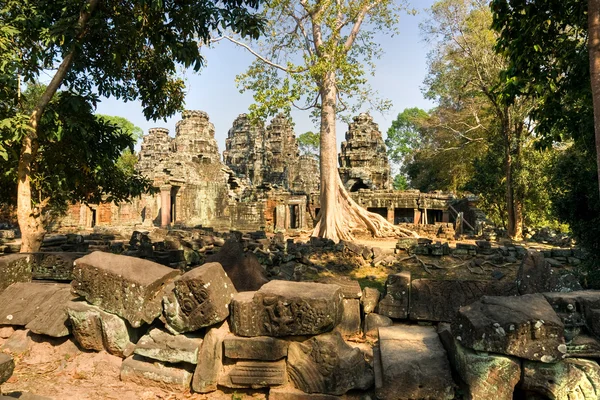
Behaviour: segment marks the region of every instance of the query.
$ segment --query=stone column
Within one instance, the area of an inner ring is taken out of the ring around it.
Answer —
[[[416,224],[420,224],[421,222],[421,211],[418,209],[414,209],[414,219],[413,223]]]
[[[387,210],[387,221],[393,224],[394,224],[394,208],[392,207],[388,207]]]
[[[170,225],[171,219],[171,185],[164,185],[160,187],[161,195],[161,227],[165,227]]]

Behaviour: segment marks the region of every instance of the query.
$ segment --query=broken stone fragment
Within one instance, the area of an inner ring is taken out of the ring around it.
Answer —
[[[32,279],[32,274],[31,265],[29,262],[30,255],[18,254],[0,256],[0,293],[14,283],[21,282],[30,282]]]
[[[528,294],[548,292],[567,292],[581,290],[582,288],[574,274],[567,270],[561,267],[552,266],[545,257],[543,253],[536,251],[529,251],[522,261],[517,274],[517,282],[519,294]]]
[[[5,353],[0,353],[0,384],[5,382],[12,376],[15,366],[14,362],[13,357]]]
[[[223,367],[223,342],[225,338],[229,333],[229,326],[226,320],[220,325],[209,329],[205,336],[200,350],[198,359],[201,361],[197,365],[193,375],[192,384],[193,391],[200,393],[208,393],[216,390],[219,377]]]
[[[170,365],[157,362],[150,362],[142,357],[135,355],[122,361],[120,377],[122,381],[127,381],[136,383],[145,386],[155,386],[169,390],[184,391],[189,390],[192,374],[190,367],[184,364]]]
[[[283,358],[287,356],[289,343],[285,340],[278,339],[266,336],[252,337],[242,337],[229,334],[224,338],[224,348],[225,356],[229,358],[236,359],[261,360],[266,361],[275,361]]]
[[[116,315],[104,311],[97,307],[82,301],[73,301],[68,304],[67,311],[75,339],[83,349],[99,351],[105,350],[111,354],[124,358],[130,356],[133,352],[138,336],[138,332],[130,327],[125,320]]]
[[[452,335],[449,324],[443,322],[438,329],[439,336],[448,353],[449,359],[454,369],[465,384],[469,400],[486,400],[490,399],[503,400],[512,400],[515,387],[521,378],[521,362],[517,358],[484,352],[477,352],[463,347]]]
[[[153,328],[137,342],[134,352],[139,355],[151,359],[171,363],[176,363],[183,362],[193,364],[198,364],[198,355],[199,349],[202,343],[202,338],[196,334],[191,334],[173,335],[165,330],[157,328]]]
[[[75,261],[72,286],[75,292],[85,297],[88,302],[125,319],[134,327],[139,327],[144,323],[150,323],[161,314],[162,290],[164,285],[179,275],[179,271],[164,266],[147,260],[97,251]]]
[[[67,316],[65,309],[67,303],[73,297],[70,292],[70,286],[66,284],[44,283],[38,282],[14,283],[0,294],[0,325],[27,326],[34,329],[35,333],[44,334],[55,337],[61,337],[69,335],[69,330],[66,324]]]
[[[530,395],[536,395],[540,398],[565,399],[577,399],[588,400],[600,398],[600,367],[595,361],[575,358],[570,358],[554,364],[549,364],[529,361],[525,360],[523,363],[523,376],[520,386],[521,390]]]
[[[342,321],[343,310],[342,295],[340,287],[336,285],[302,282],[272,281],[264,285],[258,292],[246,292],[236,295],[232,302],[231,315],[232,332],[240,336],[266,336],[313,335],[330,331]]]
[[[337,331],[316,336],[302,343],[292,342],[289,348],[287,362],[289,375],[295,386],[306,393],[319,393],[337,395],[342,395],[353,389],[367,390],[373,383],[373,373],[362,352],[357,348],[353,348],[346,343]]]
[[[536,361],[555,362],[563,358],[566,352],[566,347],[563,333],[564,327],[562,322],[550,305],[540,293],[515,297],[507,297],[485,296],[479,301],[461,308],[452,324],[452,331],[456,339],[464,346],[479,351],[484,351],[516,356]]]
[[[169,329],[180,333],[194,331],[204,327],[213,325],[226,319],[229,315],[229,304],[236,291],[235,287],[219,263],[214,263],[205,264],[186,273],[174,282],[174,288],[163,297],[164,315]]]
[[[80,258],[86,254],[84,253],[66,252],[40,252],[29,254],[31,267],[32,271],[33,279],[48,279],[58,281],[71,281],[73,278],[72,273],[74,260]]]
[[[370,313],[365,316],[364,329],[365,335],[373,337],[378,337],[378,329],[381,327],[393,326],[393,321],[389,317],[381,315],[374,313]]]
[[[399,273],[389,275],[386,281],[386,290],[385,295],[378,305],[378,313],[391,318],[402,319],[408,319],[409,302],[411,286],[411,275],[410,271],[403,271]]]
[[[378,289],[369,287],[365,287],[362,292],[361,303],[363,311],[366,314],[377,312],[380,298],[381,295]]]
[[[434,327],[412,326],[403,326],[379,327],[379,351],[380,357],[376,357],[375,376],[377,398],[383,400],[418,399],[453,399],[455,386],[447,356]],[[381,365],[377,364],[379,358]]]
[[[339,285],[341,289],[343,297],[346,299],[360,299],[362,295],[362,291],[360,285],[358,281],[345,277],[323,277],[318,280],[319,283]]]
[[[343,338],[348,338],[359,335],[361,332],[361,324],[360,301],[357,299],[353,299],[343,298],[343,315],[340,323],[336,326],[335,330],[339,331]]]
[[[233,366],[229,366],[226,372],[221,375],[219,379],[219,385],[231,388],[250,388],[257,389],[266,387],[279,386],[283,385],[287,382],[286,365],[285,359],[277,361],[237,361]]]

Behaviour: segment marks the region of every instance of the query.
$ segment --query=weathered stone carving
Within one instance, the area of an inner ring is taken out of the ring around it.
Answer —
[[[186,273],[174,282],[174,288],[164,296],[163,301],[164,314],[168,328],[180,333],[194,331],[200,328],[213,325],[224,320],[229,314],[228,306],[236,291],[231,281],[219,263],[206,263]]]
[[[263,125],[252,125],[246,114],[240,114],[233,123],[232,127],[228,132],[228,136],[226,140],[226,148],[223,154],[224,163],[239,177],[246,177],[252,185],[257,186],[262,185],[263,175],[264,154],[265,138],[266,134]]]
[[[31,255],[17,254],[11,254],[0,257],[0,293],[12,284],[18,282],[30,282],[32,279],[32,273],[31,264],[28,262]]]
[[[343,310],[341,289],[336,285],[300,282],[272,281],[262,286],[258,292],[245,292],[234,297],[232,304],[232,332],[241,336],[264,336],[313,335],[332,330],[342,319]]]
[[[288,355],[288,368],[290,377],[297,388],[308,393],[319,393],[341,395],[352,389],[367,389],[373,384],[373,373],[366,361],[361,351],[346,344],[339,333],[335,332],[316,336],[302,343],[294,342],[290,344]]]
[[[408,319],[408,314],[411,285],[411,276],[410,271],[403,271],[399,273],[389,275],[386,281],[386,293],[382,300],[378,303],[379,314],[392,318],[403,319]]]
[[[580,399],[585,400],[598,399],[600,396],[600,367],[595,361],[582,359],[573,358],[552,364],[533,362],[525,360],[523,363],[523,378],[520,385],[521,389],[528,394],[540,395],[544,398],[563,399]]]
[[[283,385],[287,382],[286,367],[286,363],[284,359],[279,361],[239,361],[235,363],[231,369],[220,377],[219,382],[220,385],[231,388],[252,388],[256,389],[265,387],[278,386]]]
[[[264,336],[256,337],[242,337],[231,334],[224,338],[224,351],[226,357],[234,359],[263,360],[261,361],[275,361],[283,358],[287,356],[289,343],[285,340],[278,339],[271,337]]]
[[[216,390],[218,381],[223,365],[223,342],[229,331],[229,324],[225,320],[221,325],[210,328],[204,338],[198,358],[202,361],[197,364],[192,381],[192,388],[195,392],[202,393],[208,393]]]
[[[391,172],[384,142],[378,127],[369,114],[362,113],[353,118],[353,122],[349,125],[346,135],[346,141],[342,142],[339,158],[340,166],[339,170],[341,178],[347,190],[354,192],[360,189],[389,189]]]
[[[365,314],[373,313],[378,311],[378,306],[380,299],[381,294],[378,289],[375,288],[365,287],[363,291],[361,299],[361,303],[363,310]]]
[[[124,360],[121,365],[121,370],[120,377],[122,381],[130,381],[145,386],[157,386],[165,389],[181,391],[189,390],[192,373],[189,367],[181,368],[181,364],[177,367],[156,362],[148,362],[142,357],[135,355]]]
[[[541,294],[513,297],[505,297],[485,296],[480,300],[467,306],[461,307],[452,324],[452,331],[456,339],[464,346],[476,350],[511,355],[536,361],[555,362],[562,359],[567,351],[563,331],[564,327],[562,322],[550,305]]]
[[[176,363],[183,362],[193,364],[198,364],[198,355],[199,349],[202,343],[202,338],[197,334],[173,335],[166,331],[158,328],[153,328],[136,343],[134,353],[147,358],[170,363]]]

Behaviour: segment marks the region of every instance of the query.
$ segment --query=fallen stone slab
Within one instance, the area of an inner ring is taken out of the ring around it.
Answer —
[[[21,282],[30,282],[32,279],[31,265],[29,263],[29,258],[30,256],[22,254],[12,254],[8,255],[0,256],[0,293],[4,291],[8,287],[14,283]]]
[[[279,360],[287,356],[289,343],[288,341],[266,336],[252,337],[242,337],[229,334],[224,339],[223,343],[225,356],[232,359],[244,359],[251,360],[274,361]]]
[[[548,292],[568,292],[581,290],[582,288],[576,276],[568,270],[559,266],[552,266],[544,257],[543,253],[536,251],[529,251],[522,261],[517,274],[517,282],[519,294],[528,294]]]
[[[287,383],[286,364],[285,360],[277,361],[238,361],[233,365],[228,367],[224,373],[220,376],[218,384],[230,388],[249,388],[258,389],[268,387],[285,385]]]
[[[122,381],[127,381],[146,386],[157,386],[169,390],[184,391],[189,390],[190,384],[192,377],[192,371],[189,367],[185,368],[183,364],[178,364],[177,367],[173,365],[169,365],[157,362],[150,362],[142,357],[134,355],[122,361],[120,377]]]
[[[378,305],[378,313],[391,318],[400,319],[408,319],[409,305],[411,295],[411,275],[410,271],[403,271],[399,273],[389,275],[386,281],[386,290],[383,298]]]
[[[150,359],[171,363],[176,363],[183,362],[197,365],[199,349],[202,344],[202,336],[193,333],[178,335],[174,335],[165,330],[157,328],[152,328],[149,332],[138,341],[135,347],[134,353]]]
[[[101,252],[94,252],[75,261],[72,286],[75,292],[85,297],[88,302],[99,307],[108,312],[116,314],[124,318],[134,327],[139,327],[144,323],[150,323],[162,313],[162,287],[179,275],[178,271],[153,262],[137,258]]]
[[[399,325],[379,328],[379,348],[381,367],[375,368],[376,374],[382,374],[375,377],[375,386],[377,398],[382,400],[419,399],[453,399],[455,384],[452,378],[450,366],[446,353],[437,333],[433,327]]]
[[[240,336],[267,336],[314,335],[330,331],[341,322],[343,314],[342,292],[339,286],[319,283],[279,281],[275,280],[265,284],[258,292],[248,292],[240,293],[233,298],[231,309],[232,314],[230,319],[232,332]]]
[[[70,293],[70,286],[66,284],[32,282],[16,283],[8,287],[0,295],[0,325],[26,326],[31,323],[37,333],[58,337],[67,336],[69,333],[68,328],[65,324],[67,317],[65,310],[66,304],[72,297]]]
[[[515,282],[496,281],[450,280],[424,279],[413,279],[411,286],[410,309],[410,320],[438,321],[451,322],[454,318],[460,307],[470,304],[485,296],[514,296],[518,294]]]
[[[293,341],[289,346],[287,362],[289,376],[296,387],[307,393],[318,393],[336,395],[342,395],[351,390],[356,389],[365,390],[373,385],[373,373],[362,352],[357,348],[353,348],[346,343],[337,331],[316,336],[301,343]]]
[[[164,315],[169,329],[179,333],[195,331],[203,327],[210,326],[225,320],[229,315],[229,304],[236,291],[235,287],[219,263],[213,262],[202,265],[184,274],[174,282],[174,288],[163,297]]]
[[[523,376],[520,386],[521,390],[530,395],[537,395],[541,398],[594,400],[600,398],[600,367],[595,361],[575,358],[570,358],[554,364],[549,364],[524,360],[523,365]]]
[[[362,294],[361,302],[363,313],[367,314],[377,312],[378,308],[379,301],[381,296],[381,294],[378,289],[369,287],[365,287]]]
[[[461,307],[452,324],[452,332],[457,340],[464,346],[479,351],[484,351],[516,356],[534,361],[555,362],[562,359],[567,351],[563,333],[564,327],[562,322],[550,305],[540,293],[515,297],[503,297],[485,296],[480,300],[467,306]]]
[[[87,253],[65,252],[40,252],[36,253],[28,253],[33,279],[39,279],[61,281],[70,281],[74,278],[72,273],[74,262],[77,259],[83,257]]]
[[[199,393],[208,393],[216,390],[220,374],[223,367],[223,342],[225,338],[229,333],[229,326],[227,320],[220,324],[209,329],[204,338],[200,350],[198,359],[201,360],[197,365],[192,378],[192,390]]]
[[[365,316],[364,328],[364,332],[366,336],[378,337],[378,331],[380,327],[392,326],[393,322],[391,318],[378,314],[374,313],[370,313]]]
[[[241,234],[232,234],[230,239],[226,241],[217,253],[206,258],[206,262],[215,262],[220,263],[227,274],[232,281],[237,291],[241,292],[246,291],[254,291],[260,289],[268,280],[266,273],[256,256],[251,252],[244,252],[244,247],[241,241]]]
[[[521,364],[519,359],[512,357],[485,352],[477,352],[464,347],[454,339],[450,329],[450,324],[443,323],[437,328],[440,338],[448,354],[450,362],[454,370],[466,385],[467,398],[474,400],[486,400],[490,399],[503,400],[512,400],[515,387],[521,379]]]
[[[114,314],[108,313],[97,307],[82,301],[76,301],[68,303],[67,311],[75,339],[83,349],[99,351],[105,350],[109,353],[124,358],[130,356],[133,352],[139,334],[137,330],[130,327],[124,319]]]
[[[15,366],[13,357],[5,353],[0,353],[0,385],[8,380],[12,376]]]
[[[334,329],[340,332],[343,338],[348,338],[361,335],[361,324],[360,299],[355,299],[343,298],[343,313],[341,321]]]
[[[342,296],[346,299],[360,299],[362,295],[362,291],[360,285],[358,281],[351,279],[347,277],[323,277],[318,280],[317,283],[331,284],[340,286],[342,292]]]
[[[24,327],[35,333],[53,337],[64,337],[70,335],[68,319],[67,306],[76,296],[72,294],[70,285],[66,284],[61,284],[59,288],[42,304],[39,306],[37,315]]]

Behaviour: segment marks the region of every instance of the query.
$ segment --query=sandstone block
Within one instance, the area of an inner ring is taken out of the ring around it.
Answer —
[[[209,329],[205,336],[200,350],[198,359],[200,360],[193,375],[192,384],[193,391],[200,393],[208,393],[216,390],[220,374],[223,367],[223,342],[229,331],[229,326],[226,320],[220,326],[214,327]]]
[[[32,279],[32,275],[31,266],[28,260],[30,256],[21,254],[12,254],[10,255],[5,255],[0,257],[0,293],[14,283],[21,282],[30,282]]]
[[[46,279],[58,281],[70,281],[74,278],[72,274],[73,268],[73,264],[76,259],[83,257],[86,253],[64,252],[39,252],[37,253],[29,253],[29,258],[34,279]]]
[[[361,299],[361,303],[363,310],[365,314],[373,313],[378,311],[378,306],[381,294],[377,288],[365,287],[363,291]]]
[[[567,357],[578,358],[585,358],[600,359],[600,341],[593,337],[586,335],[581,334],[574,337],[571,341],[567,343]]]
[[[416,279],[412,281],[410,304],[410,319],[415,320],[438,321],[451,322],[460,307],[473,303],[485,295],[492,296],[513,296],[517,295],[516,285],[512,282],[496,281],[450,280]]]
[[[298,389],[308,393],[319,393],[335,395],[342,395],[351,389],[368,389],[373,383],[373,374],[361,351],[346,344],[338,332],[334,332],[316,336],[302,343],[292,342],[289,347],[287,363],[290,378]]]
[[[118,316],[104,311],[97,307],[84,302],[70,302],[67,307],[67,311],[75,339],[83,349],[99,351],[105,350],[111,354],[121,357],[127,357],[131,355],[135,347],[134,343],[137,339],[138,333],[128,325],[126,321]]]
[[[335,330],[340,332],[343,338],[347,338],[360,335],[361,331],[361,324],[360,301],[361,300],[344,298],[343,301],[343,314],[340,323],[336,326]]]
[[[13,358],[9,355],[4,353],[0,353],[0,384],[5,382],[12,376],[15,366]]]
[[[199,349],[202,343],[202,338],[195,334],[191,334],[173,335],[166,331],[158,328],[153,328],[136,343],[134,353],[146,358],[171,363],[176,363],[183,362],[193,364],[198,364],[198,355]]]
[[[136,355],[125,359],[122,364],[120,376],[122,381],[130,381],[145,386],[156,386],[170,390],[184,391],[189,389],[192,377],[192,373],[189,369],[181,368],[181,364],[177,367],[156,362],[150,362]]]
[[[397,274],[393,274],[389,275],[386,281],[386,290],[385,295],[378,305],[379,308],[378,313],[391,318],[403,319],[407,319],[408,315],[411,286],[411,276],[410,271],[403,271]]]
[[[265,336],[314,335],[332,330],[341,321],[343,313],[342,295],[340,286],[316,283],[279,281],[271,281],[263,286],[259,291],[242,293],[233,297],[231,312],[232,332],[240,336]]]
[[[58,289],[38,308],[38,313],[25,327],[35,333],[55,337],[64,337],[70,335],[70,332],[67,321],[68,321],[67,306],[71,300],[75,297],[71,292],[70,285],[66,284],[60,284]]]
[[[239,361],[229,368],[227,372],[222,375],[219,379],[219,385],[231,388],[250,388],[257,389],[267,387],[284,385],[287,381],[286,366],[285,360],[277,361]]]
[[[116,314],[127,320],[134,327],[139,327],[144,323],[150,323],[161,314],[162,287],[178,275],[178,271],[153,262],[132,257],[100,252],[94,252],[75,261],[72,286],[75,292],[85,297],[88,302],[99,307],[108,312]]]
[[[370,313],[365,316],[364,329],[365,335],[374,337],[378,337],[378,329],[381,327],[393,326],[393,321],[389,317],[374,313]]]
[[[447,356],[436,331],[433,327],[410,326],[403,326],[379,327],[379,347],[381,366],[375,368],[376,374],[382,376],[375,378],[377,398],[383,400],[416,399],[454,399],[454,385]]]
[[[167,322],[168,328],[180,333],[194,331],[204,327],[213,325],[226,319],[229,314],[229,304],[236,291],[231,281],[219,263],[214,263],[205,264],[186,273],[174,282],[174,288],[165,295],[163,301],[164,315]]]
[[[519,359],[511,357],[485,352],[477,352],[464,347],[454,339],[449,324],[441,324],[438,332],[441,340],[448,353],[449,359],[454,369],[465,384],[468,392],[467,398],[474,400],[486,400],[490,399],[503,400],[512,400],[514,389],[521,377],[521,364]]]
[[[225,337],[224,342],[224,348],[225,356],[229,358],[236,359],[260,360],[267,361],[273,361],[281,359],[287,356],[289,343],[287,341],[266,336],[252,337],[242,337],[231,334]]]
[[[584,326],[591,333],[600,338],[600,291],[575,291],[573,292],[566,292],[544,293],[545,298],[551,305],[563,322],[565,326],[565,332],[568,339],[577,335]]]
[[[318,280],[319,283],[339,285],[341,289],[343,297],[346,299],[360,299],[362,295],[362,291],[360,285],[358,281],[345,277],[323,277]]]
[[[520,386],[523,391],[530,395],[537,395],[541,398],[564,399],[577,399],[588,400],[600,398],[600,367],[595,361],[589,360],[572,358],[564,360],[558,363],[550,364],[535,362],[525,360],[523,363],[523,377]]]
[[[564,325],[550,305],[541,294],[513,297],[501,297],[485,296],[480,300],[467,306],[461,307],[452,326],[452,331],[456,339],[464,346],[479,351],[485,351],[515,356],[537,361],[550,362],[555,362],[563,358],[566,352],[566,347],[563,334]]]
[[[560,267],[552,267],[544,257],[543,253],[535,251],[529,251],[523,259],[518,271],[517,278],[517,282],[519,294],[529,294],[547,292],[565,292],[581,290],[581,286],[575,276],[570,272]]]

